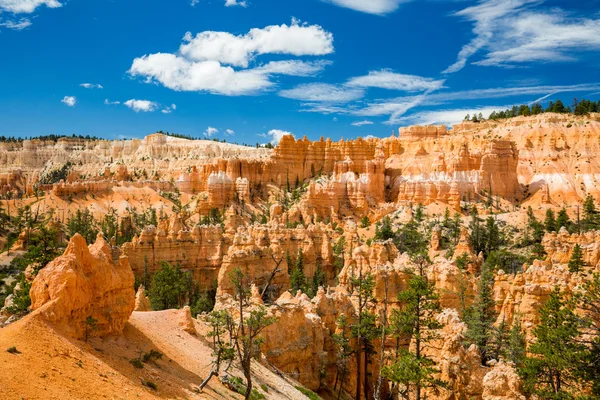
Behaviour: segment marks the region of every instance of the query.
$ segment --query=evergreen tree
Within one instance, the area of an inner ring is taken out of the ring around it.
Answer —
[[[569,217],[565,208],[563,207],[558,213],[556,220],[555,228],[556,232],[559,232],[562,227],[564,227],[569,231],[571,231],[572,227],[571,228],[572,223],[569,218]]]
[[[394,233],[389,216],[385,216],[381,221],[381,223],[376,224],[376,229],[374,239],[377,240],[386,240],[394,238]]]
[[[493,358],[490,341],[497,316],[495,309],[495,304],[493,290],[494,281],[493,266],[488,262],[484,262],[478,284],[476,297],[465,319],[467,326],[465,337],[468,342],[477,345],[481,355],[482,364],[485,365]]]
[[[404,397],[419,400],[423,398],[422,390],[429,389],[436,395],[439,390],[446,387],[446,383],[435,377],[439,371],[436,367],[435,361],[423,353],[424,348],[431,342],[439,338],[439,331],[443,326],[434,318],[441,310],[439,298],[432,283],[428,282],[425,276],[414,275],[410,279],[406,290],[397,294],[398,301],[402,308],[393,310],[391,320],[391,330],[394,336],[404,341],[413,339],[414,345],[407,349],[400,349],[396,358],[390,365],[383,368],[383,376],[399,386],[400,394]]]
[[[319,287],[323,287],[326,285],[327,281],[326,275],[324,271],[323,271],[319,262],[317,262],[317,267],[313,276],[310,287],[308,293],[309,297],[313,298],[317,294]]]
[[[573,304],[562,300],[562,295],[559,289],[555,288],[548,300],[539,310],[540,322],[533,330],[535,340],[529,347],[529,355],[525,360],[524,366],[519,371],[524,380],[525,391],[544,399],[573,399],[579,387],[578,364],[585,354],[585,346],[579,342],[580,332],[578,318],[575,314]]]
[[[553,210],[549,208],[549,209],[546,210],[546,214],[544,224],[545,230],[550,233],[551,232],[555,231],[556,227],[556,221],[555,216]]]
[[[458,277],[457,277],[459,305],[459,311],[461,319],[464,321],[466,317],[468,308],[467,306],[468,296],[468,282],[466,274],[467,267],[469,262],[469,257],[468,253],[464,253],[456,258],[456,265],[459,271]]]
[[[89,209],[85,208],[84,210],[78,209],[75,214],[75,215],[69,218],[67,224],[67,232],[69,237],[71,237],[78,233],[86,239],[86,243],[90,244],[95,242],[98,232],[95,220]]]
[[[156,311],[183,307],[189,299],[189,295],[192,289],[191,284],[191,278],[189,273],[180,270],[179,266],[174,267],[164,261],[161,266],[161,270],[154,274],[148,294],[152,308]]]
[[[482,226],[482,220],[479,218],[477,209],[474,205],[471,210],[471,221],[469,225],[470,235],[470,243],[474,250],[476,254],[485,251],[486,239],[485,230]]]
[[[586,266],[586,264],[583,258],[583,254],[580,245],[576,244],[574,248],[572,253],[571,258],[568,264],[570,272],[577,273],[581,272],[582,268]]]
[[[496,221],[494,217],[490,216],[486,219],[485,238],[484,257],[499,249],[502,242],[502,237]]]
[[[292,291],[294,294],[299,290],[306,292],[306,278],[304,273],[303,262],[303,253],[300,247],[298,254],[295,264],[290,274],[290,284]]]
[[[600,381],[598,378],[600,375],[600,274],[594,274],[592,278],[584,284],[582,295],[578,299],[578,303],[579,309],[583,311],[584,326],[590,337],[588,350],[579,368],[579,373],[584,380],[590,383],[590,391],[596,398],[600,398]]]
[[[351,279],[357,298],[357,317],[354,323],[350,325],[351,337],[356,340],[355,356],[357,364],[357,377],[356,398],[360,400],[361,394],[361,387],[363,387],[365,399],[369,399],[368,372],[369,356],[374,353],[372,342],[377,336],[376,314],[371,310],[376,301],[373,294],[375,287],[375,278],[370,274],[363,274],[361,267],[358,276]],[[364,363],[361,364],[364,355]]]
[[[427,253],[427,241],[423,234],[419,230],[419,224],[413,219],[401,227],[395,237],[394,243],[400,252],[407,252],[412,257],[417,254]]]
[[[519,316],[515,316],[512,326],[508,334],[506,348],[504,352],[504,356],[506,359],[514,364],[517,370],[523,367],[526,356],[526,339],[522,327]]]
[[[420,202],[415,210],[414,219],[417,223],[420,223],[424,221],[425,217],[424,207]]]
[[[587,195],[583,205],[583,216],[582,225],[585,232],[590,230],[597,229],[599,225],[598,211],[596,210],[594,198],[590,195]]]
[[[351,345],[351,340],[349,332],[349,323],[347,317],[343,314],[341,314],[336,321],[337,329],[338,327],[337,333],[332,335],[332,340],[336,346],[336,364],[337,372],[333,390],[336,390],[338,382],[340,384],[337,397],[338,400],[340,399],[342,390],[345,382],[346,382],[346,377],[349,372],[349,366],[350,358],[354,352]]]

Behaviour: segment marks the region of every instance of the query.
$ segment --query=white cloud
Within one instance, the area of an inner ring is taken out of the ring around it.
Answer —
[[[242,0],[243,1],[237,0],[226,0],[225,2],[225,6],[228,7],[236,6],[247,7],[247,2]]]
[[[75,96],[66,96],[60,101],[70,107],[74,107],[76,104],[77,100]]]
[[[367,125],[371,125],[375,124],[371,121],[367,120],[362,120],[364,121],[358,121],[351,123],[352,126],[359,127]]]
[[[357,11],[379,15],[383,15],[397,10],[401,4],[409,2],[413,0],[322,0],[339,6],[352,9]]]
[[[600,19],[573,19],[555,10],[555,13],[527,12],[514,17],[510,17],[503,20],[497,38],[488,46],[490,50],[483,60],[474,63],[483,66],[508,66],[516,64],[532,62],[547,62],[570,61],[576,60],[575,54],[582,51],[595,51],[600,50]]]
[[[412,92],[417,91],[432,90],[441,88],[446,80],[438,80],[412,75],[395,73],[389,70],[380,70],[378,71],[371,71],[368,75],[353,78],[348,81],[348,85],[352,86],[369,88],[369,87]]]
[[[225,133],[228,135],[235,135],[235,131],[231,129],[226,129]]]
[[[62,4],[56,0],[0,0],[0,11],[5,11],[17,14],[18,13],[32,13],[40,6],[44,5],[50,8],[57,8],[62,6]]]
[[[516,13],[520,9],[527,6],[545,0],[481,0],[478,5],[469,7],[453,14],[464,18],[474,23],[473,32],[475,36],[469,43],[462,47],[457,57],[457,61],[446,69],[443,73],[454,73],[459,71],[464,68],[468,59],[489,43],[494,35],[494,31],[499,21],[512,13]]]
[[[217,128],[211,127],[209,126],[204,133],[205,136],[210,137],[219,133],[219,131]]]
[[[192,7],[196,5],[201,1],[199,0],[192,0],[191,3],[191,5]]]
[[[79,85],[80,86],[87,89],[103,89],[103,86],[99,84],[83,83]]]
[[[479,4],[464,9],[454,14],[474,23],[473,32],[475,37],[461,49],[455,63],[446,69],[443,73],[453,73],[463,69],[469,58],[484,48],[486,52],[483,59],[473,64],[484,66],[512,66],[525,63],[546,62],[562,62],[576,60],[576,54],[585,51],[598,51],[600,47],[600,19],[576,18],[557,8],[550,8],[546,10],[534,10],[531,6],[543,3],[545,0],[482,0]]]
[[[360,88],[356,88],[322,83],[313,83],[296,86],[298,87],[282,91],[278,94],[283,97],[310,102],[342,103],[360,99],[364,96],[364,90]]]
[[[105,105],[119,105],[120,103],[120,101],[110,101],[109,99],[105,99],[104,102]]]
[[[309,76],[313,76],[319,73],[327,66],[331,65],[332,61],[321,60],[312,62],[308,62],[295,60],[287,60],[283,61],[273,61],[258,67],[251,70],[254,72],[264,74],[274,74],[305,77]]]
[[[285,24],[268,26],[264,28],[253,28],[247,34],[237,36],[227,32],[206,31],[198,33],[194,38],[189,31],[184,37],[184,42],[180,47],[179,51],[181,55],[192,61],[217,61],[223,64],[246,68],[255,56],[263,54],[288,54],[298,56],[305,56],[309,55],[316,56],[329,54],[333,52],[333,35],[318,25],[300,24],[295,18],[289,26]]]
[[[123,104],[136,112],[152,112],[156,110],[159,106],[156,102],[154,102],[147,100],[143,100],[131,99],[123,103]]]
[[[158,53],[135,59],[129,73],[133,76],[141,76],[146,77],[146,83],[156,81],[168,88],[178,91],[203,91],[217,94],[230,95],[243,95],[254,94],[274,85],[269,79],[268,74],[258,73],[252,70],[245,70],[237,71],[230,67],[221,65],[218,61],[192,62],[184,58],[172,54]]]
[[[466,108],[447,110],[426,111],[420,112],[404,117],[397,119],[393,124],[412,125],[425,125],[440,124],[449,125],[461,122],[467,114],[472,115],[481,113],[485,117],[487,118],[491,112],[506,109],[508,106],[497,106],[493,107],[471,108]]]
[[[389,124],[396,124],[406,112],[419,105],[426,106],[431,106],[445,104],[454,101],[507,98],[512,97],[517,97],[574,92],[588,92],[600,90],[600,83],[593,83],[591,84],[567,85],[547,85],[480,89],[468,90],[464,91],[428,93],[416,96],[408,96],[382,100],[372,102],[361,108],[355,108],[349,107],[338,111],[348,114],[360,116],[390,116]],[[305,111],[321,112],[317,107],[313,106]],[[526,103],[530,101],[522,101]]]
[[[167,106],[160,111],[164,114],[169,114],[177,109],[177,108],[176,104],[172,104],[169,106]]]
[[[271,130],[265,134],[260,134],[259,136],[263,137],[267,137],[271,138],[270,143],[274,145],[277,145],[282,138],[282,137],[286,135],[290,135],[294,136],[291,132],[277,129],[273,129]]]
[[[296,60],[276,61],[251,69],[236,70],[217,61],[209,61],[195,62],[174,54],[164,53],[158,53],[136,58],[128,72],[133,76],[145,77],[147,82],[158,82],[168,88],[178,91],[194,91],[233,96],[238,95],[251,95],[270,88],[275,84],[270,80],[270,75],[311,76],[322,71],[331,62],[325,61],[306,62]]]
[[[31,21],[27,18],[22,18],[17,21],[14,21],[8,20],[5,22],[0,22],[0,27],[4,27],[9,29],[18,30],[22,30],[32,25]]]

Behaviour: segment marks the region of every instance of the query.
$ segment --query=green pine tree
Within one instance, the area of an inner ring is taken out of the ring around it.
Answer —
[[[519,316],[516,316],[513,321],[512,327],[508,333],[508,337],[504,354],[505,359],[513,363],[517,369],[521,368],[524,364],[526,353],[526,339],[522,327]]]
[[[581,382],[578,375],[578,365],[585,355],[586,348],[579,340],[581,334],[578,317],[576,316],[572,302],[562,300],[562,295],[559,288],[555,288],[546,303],[539,309],[540,323],[534,328],[533,332],[535,339],[528,349],[530,355],[525,360],[524,366],[518,370],[524,381],[524,387],[527,393],[535,395],[542,399],[574,399],[580,387]]]
[[[494,324],[497,318],[497,314],[495,310],[495,304],[493,290],[494,281],[493,266],[488,262],[484,262],[479,279],[476,297],[465,319],[468,328],[464,336],[469,343],[476,344],[480,352],[483,366],[495,356],[492,354],[490,341],[494,328]]]
[[[304,273],[303,260],[303,253],[300,247],[296,261],[292,270],[290,274],[290,284],[293,295],[299,290],[306,292],[306,278]]]
[[[577,273],[581,272],[582,268],[586,266],[586,264],[583,258],[583,254],[580,245],[576,244],[574,248],[572,253],[571,258],[568,264],[570,272]]]
[[[590,195],[587,195],[583,205],[583,218],[581,222],[584,231],[590,231],[588,230],[598,229],[599,225],[599,212],[596,210],[594,198]]]
[[[161,310],[179,308],[183,307],[189,299],[189,295],[192,289],[190,276],[189,272],[185,272],[180,270],[179,266],[174,267],[165,262],[161,266],[161,270],[155,273],[152,279],[148,296],[153,309],[157,311]]]
[[[545,229],[547,232],[551,232],[555,231],[556,227],[556,221],[555,216],[553,210],[549,208],[548,210],[547,208],[544,224]]]
[[[377,316],[372,310],[376,300],[373,294],[375,287],[375,279],[372,274],[363,274],[361,267],[358,276],[350,278],[357,297],[357,316],[355,321],[350,325],[351,337],[355,339],[356,346],[354,353],[357,364],[356,391],[356,398],[361,399],[361,387],[363,388],[365,400],[369,398],[369,384],[368,373],[369,357],[375,353],[372,341],[378,336],[377,323]]]
[[[393,382],[403,397],[419,400],[423,398],[423,390],[428,389],[434,395],[447,386],[446,382],[435,377],[439,371],[433,359],[423,353],[424,348],[431,342],[439,338],[439,331],[443,326],[434,318],[441,310],[438,295],[433,284],[427,281],[426,276],[414,275],[410,279],[406,290],[397,294],[398,301],[402,308],[393,310],[390,322],[392,335],[403,341],[412,340],[415,346],[399,349],[397,356],[389,366],[384,367],[382,372],[383,376]]]
[[[569,217],[565,208],[563,207],[558,213],[557,215],[555,227],[556,232],[559,232],[562,227],[564,227],[570,232],[572,229],[571,224],[572,226],[572,223],[569,218]]]

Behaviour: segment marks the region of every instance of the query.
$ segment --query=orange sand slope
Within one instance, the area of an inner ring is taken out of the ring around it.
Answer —
[[[91,338],[88,343],[69,338],[34,314],[0,330],[0,399],[9,399],[203,399],[242,398],[214,378],[201,394],[196,389],[211,369],[211,350],[203,334],[207,328],[199,322],[194,322],[199,335],[192,335],[180,329],[181,312],[173,310],[158,312],[134,312],[126,326],[123,334],[118,337],[105,339]],[[281,377],[256,362],[253,366],[254,387],[269,399],[307,399],[293,387],[298,384],[290,379]],[[136,369],[128,360],[139,357],[141,352],[149,352],[152,348],[163,353],[162,359],[144,365],[144,369]],[[152,381],[158,386],[156,391],[143,385],[142,381]],[[11,354],[5,350],[15,345],[20,354]],[[232,367],[232,375],[242,376],[239,371]]]

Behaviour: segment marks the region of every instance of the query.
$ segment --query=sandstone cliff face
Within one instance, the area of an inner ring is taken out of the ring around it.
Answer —
[[[84,337],[86,329],[86,318],[91,317],[97,320],[96,327],[89,330],[89,334],[101,336],[119,334],[123,329],[134,308],[135,298],[133,274],[126,257],[122,257],[115,263],[110,247],[100,234],[94,244],[87,246],[83,238],[77,233],[70,241],[64,254],[53,261],[40,271],[33,282],[30,292],[32,302],[31,309],[45,319],[66,329],[78,338]]]

